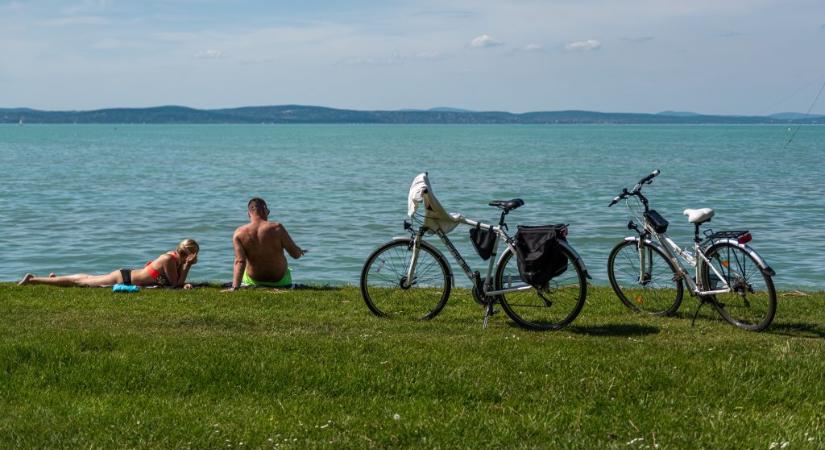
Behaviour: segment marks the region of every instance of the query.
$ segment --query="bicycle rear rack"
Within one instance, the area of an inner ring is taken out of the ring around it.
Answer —
[[[705,243],[712,243],[716,241],[725,239],[736,240],[739,244],[744,244],[752,240],[752,236],[748,230],[722,231],[715,232],[710,229],[704,231],[705,239]]]

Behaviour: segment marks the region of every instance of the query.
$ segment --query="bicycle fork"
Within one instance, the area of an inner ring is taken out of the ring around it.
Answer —
[[[400,282],[401,289],[409,289],[415,282],[415,271],[420,251],[421,243],[425,230],[423,227],[413,236],[410,263],[407,269],[405,277]]]

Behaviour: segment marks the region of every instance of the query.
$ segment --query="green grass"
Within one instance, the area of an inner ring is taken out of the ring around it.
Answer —
[[[495,315],[488,329],[481,329],[482,313],[464,289],[456,291],[442,314],[430,322],[383,320],[370,316],[356,288],[280,292],[248,291],[228,294],[209,288],[192,291],[145,290],[137,294],[115,294],[105,289],[69,289],[1,284],[0,289],[0,448],[163,448],[450,447],[657,448],[768,448],[788,442],[788,448],[824,448],[825,436],[825,294],[781,295],[775,324],[764,333],[745,332],[726,324],[708,306],[691,327],[695,301],[687,297],[677,318],[650,318],[628,312],[607,288],[591,288],[584,311],[569,329],[539,334],[518,329],[503,314]]]

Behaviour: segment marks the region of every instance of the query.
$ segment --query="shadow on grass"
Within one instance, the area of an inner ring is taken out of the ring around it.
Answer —
[[[771,334],[775,334],[796,337],[812,338],[821,339],[825,338],[825,327],[819,324],[801,322],[779,323],[774,322],[765,332]]]
[[[322,285],[314,285],[298,284],[296,283],[291,289],[292,290],[326,291],[335,291],[344,289],[340,286]],[[199,283],[192,285],[195,287],[209,287],[223,289],[229,288],[232,284],[231,282],[221,283],[210,283]],[[242,289],[253,290],[270,290],[274,289],[291,290],[287,287],[281,288],[274,288],[262,286],[257,287],[245,287]]]
[[[659,333],[660,329],[654,326],[633,324],[606,324],[608,325],[584,326],[571,326],[567,329],[574,333],[595,336],[641,336]]]

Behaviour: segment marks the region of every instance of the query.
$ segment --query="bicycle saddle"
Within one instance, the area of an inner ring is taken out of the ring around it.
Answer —
[[[714,214],[714,210],[711,208],[702,208],[700,209],[684,209],[683,215],[688,216],[688,220],[690,223],[699,224],[710,221]]]
[[[516,199],[506,200],[495,200],[490,202],[488,206],[493,206],[504,210],[508,212],[517,208],[524,205],[524,200],[517,198]]]

